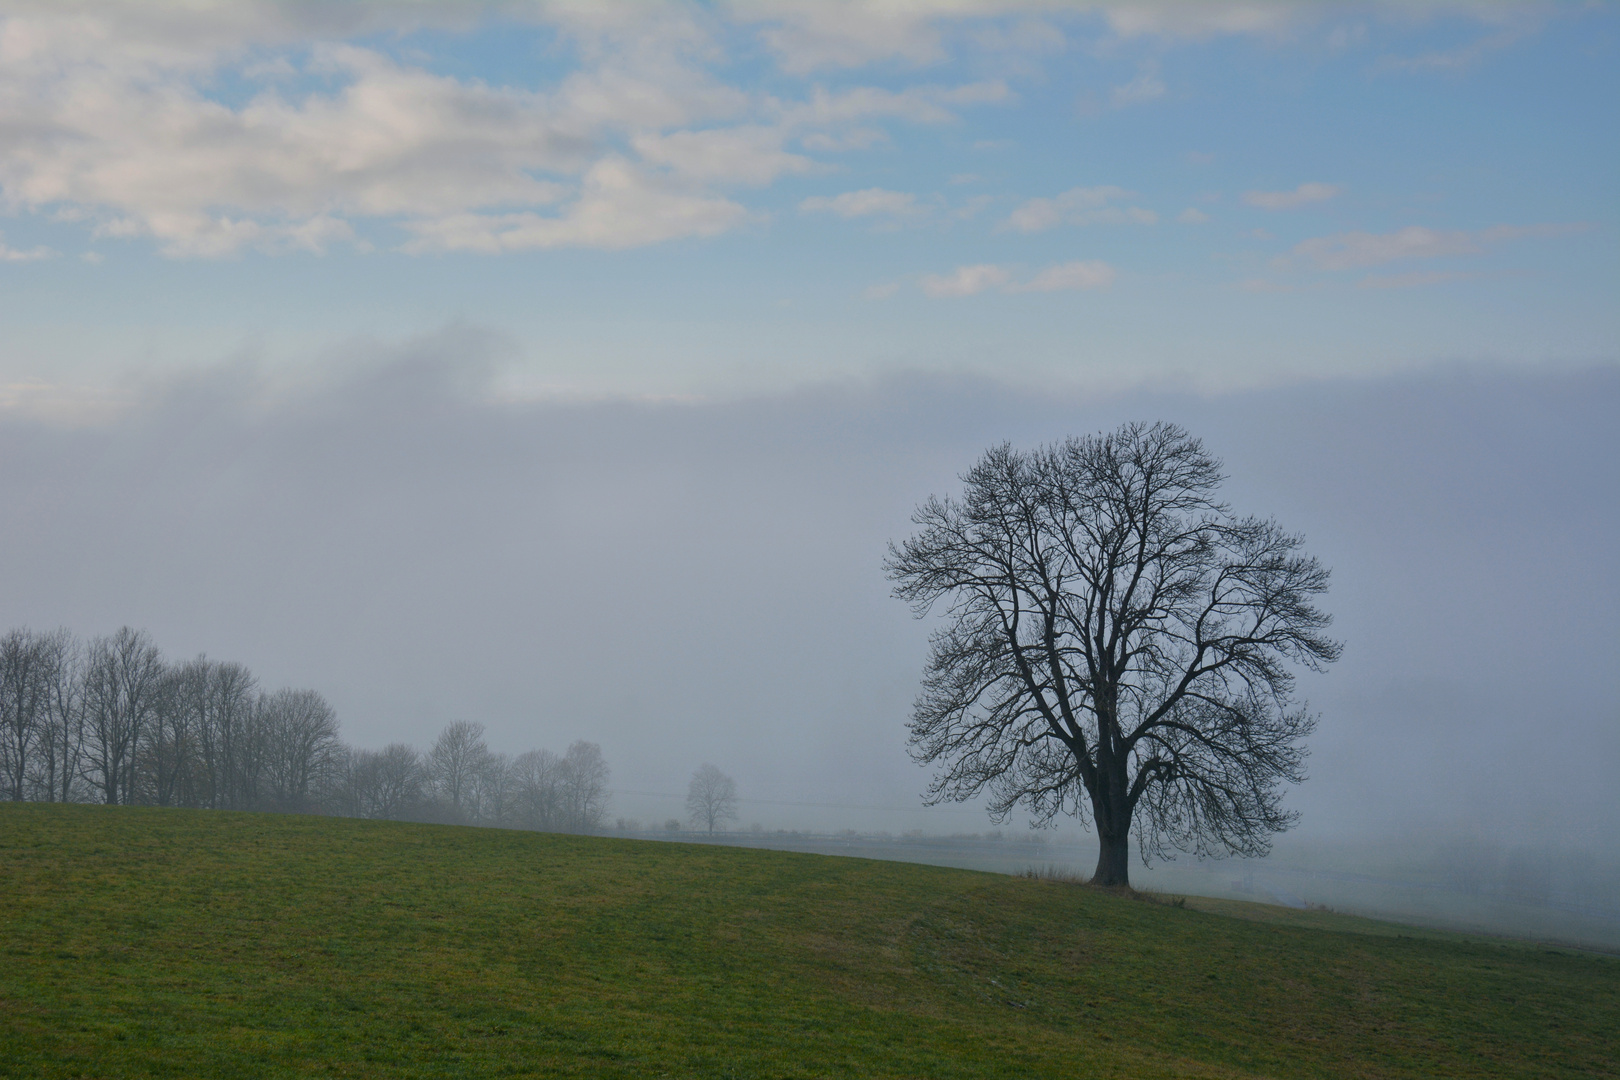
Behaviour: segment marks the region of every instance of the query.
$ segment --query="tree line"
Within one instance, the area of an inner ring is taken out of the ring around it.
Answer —
[[[306,689],[264,690],[245,665],[206,658],[167,661],[146,632],[126,627],[110,635],[83,640],[68,631],[12,630],[0,638],[0,798],[12,801],[87,802],[303,813],[584,832],[600,829],[606,816],[609,769],[597,744],[578,740],[562,755],[539,749],[514,756],[489,751],[481,725],[463,720],[450,723],[426,752],[400,742],[378,750],[357,749],[342,742],[336,713],[317,691]]]

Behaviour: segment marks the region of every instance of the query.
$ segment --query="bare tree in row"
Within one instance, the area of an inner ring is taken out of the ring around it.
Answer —
[[[168,664],[146,633],[126,628],[83,645],[68,632],[39,633],[20,628],[0,637],[0,797],[6,800],[77,801],[221,809],[303,812],[581,832],[600,829],[606,813],[608,768],[596,743],[575,742],[562,757],[540,749],[511,758],[488,750],[481,724],[453,721],[426,754],[399,742],[376,752],[343,745],[335,712],[318,692],[294,689],[263,692],[248,668],[203,657]]]
[[[513,758],[488,750],[482,725],[460,720],[449,725],[424,755],[406,744],[393,744],[381,751],[348,751],[340,764],[331,799],[333,812],[362,817],[459,823],[550,831],[589,832],[602,828],[607,809],[609,771],[598,744],[577,740],[561,757],[547,750],[528,751]]]

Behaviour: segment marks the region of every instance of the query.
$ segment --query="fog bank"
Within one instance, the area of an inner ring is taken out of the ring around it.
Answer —
[[[657,821],[699,762],[713,761],[738,780],[744,820],[771,828],[985,830],[990,824],[972,809],[918,810],[926,775],[905,756],[905,723],[931,628],[889,597],[880,566],[887,542],[907,534],[911,509],[931,492],[945,492],[991,442],[1035,443],[1142,419],[1180,422],[1225,460],[1234,507],[1277,517],[1335,572],[1326,602],[1347,652],[1329,675],[1303,679],[1300,691],[1322,715],[1307,782],[1289,797],[1305,817],[1290,843],[1390,842],[1454,830],[1486,844],[1550,843],[1613,861],[1620,828],[1620,715],[1612,691],[1620,592],[1613,552],[1620,501],[1620,370],[1512,372],[1463,366],[1374,380],[1317,382],[1217,396],[1146,390],[1107,395],[920,376],[721,402],[503,402],[482,340],[453,333],[423,341],[314,387],[274,392],[248,367],[230,366],[141,390],[124,411],[85,425],[0,414],[0,496],[10,572],[0,586],[0,623],[101,633],[125,624],[146,628],[172,658],[206,652],[249,664],[268,685],[313,686],[328,697],[352,744],[426,743],[452,718],[483,722],[494,750],[598,741],[613,769],[614,813]]]

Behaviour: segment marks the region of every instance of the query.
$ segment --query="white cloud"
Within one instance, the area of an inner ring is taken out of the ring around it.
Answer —
[[[1122,224],[1154,224],[1158,220],[1156,212],[1137,206],[1122,207],[1110,205],[1116,201],[1132,197],[1133,193],[1113,185],[1089,188],[1074,188],[1055,197],[1030,199],[1015,209],[1006,220],[1003,227],[1026,233],[1042,231],[1061,225]]]
[[[1285,210],[1331,199],[1338,195],[1342,189],[1336,185],[1317,182],[1306,182],[1291,191],[1271,192],[1252,190],[1244,193],[1243,201],[1249,205],[1268,210]]]
[[[1181,223],[1193,225],[1207,223],[1210,219],[1210,215],[1193,207],[1188,207],[1178,214],[1176,220]]]
[[[718,6],[572,0],[420,0],[411,4],[290,4],[265,0],[176,4],[86,0],[10,0],[0,20],[0,192],[7,210],[80,221],[92,235],[148,239],[170,256],[222,256],[247,249],[321,251],[342,243],[364,248],[375,227],[404,231],[411,250],[445,247],[493,251],[568,243],[621,247],[731,229],[754,217],[721,193],[728,185],[763,185],[823,168],[811,155],[866,148],[888,139],[884,124],[949,124],[967,109],[1017,100],[1004,80],[985,78],[966,84],[815,87],[801,101],[728,84],[725,51],[741,26],[761,39],[790,74],[898,59],[912,66],[993,53],[997,62],[968,66],[980,72],[1021,70],[1013,54],[1048,55],[1067,46],[1062,19],[1103,17],[1120,37],[1269,33],[1299,17],[1273,5],[1146,3],[1127,7],[1035,0],[750,0]],[[506,86],[436,72],[413,52],[352,44],[489,25],[494,19],[548,23],[574,53],[570,72],[545,88]],[[1063,223],[1154,222],[1153,211],[1075,191],[1018,207],[1006,226],[1033,232]],[[1116,104],[1149,100],[1165,91],[1151,62],[1115,91]]]
[[[248,249],[322,251],[335,244],[368,245],[355,230],[367,219],[407,233],[409,249],[503,250],[572,244],[617,248],[724,231],[753,217],[716,190],[729,185],[761,185],[826,167],[786,146],[794,139],[807,151],[860,149],[889,138],[873,121],[948,124],[963,107],[1014,100],[1005,82],[815,90],[803,101],[774,99],[727,85],[709,71],[718,60],[713,11],[634,4],[543,4],[531,9],[429,1],[411,6],[231,4],[190,7],[84,2],[58,5],[20,1],[0,22],[0,188],[9,208],[83,222],[95,236],[151,239],[168,256],[220,257]],[[552,20],[580,53],[577,67],[550,89],[513,88],[439,74],[380,51],[343,43],[347,35],[476,24],[492,16]],[[221,73],[247,82],[247,100],[228,103],[209,96]]]
[[[1476,66],[1493,53],[1506,49],[1537,28],[1540,14],[1529,11],[1514,13],[1505,8],[1502,13],[1518,24],[1449,50],[1436,51],[1409,57],[1387,56],[1380,59],[1378,66],[1382,70],[1415,71],[1463,72]]]
[[[1113,266],[1100,261],[1074,261],[1045,267],[1024,282],[1015,281],[1012,270],[996,263],[959,266],[950,274],[923,276],[918,283],[925,295],[936,298],[950,298],[971,296],[994,289],[1009,294],[1088,290],[1108,288],[1118,276]],[[893,292],[892,288],[884,285],[883,297]]]
[[[490,205],[533,205],[554,202],[569,191],[564,184],[534,176],[535,171],[572,172],[589,164],[590,126],[537,94],[492,88],[406,68],[373,52],[346,46],[319,46],[312,62],[340,82],[337,90],[290,100],[269,89],[234,109],[203,97],[184,72],[109,69],[93,61],[34,79],[0,73],[0,120],[14,132],[0,151],[0,186],[14,207],[63,209],[94,222],[103,236],[153,236],[170,255],[222,255],[246,247],[316,250],[352,235],[346,216],[430,218]]]
[[[954,220],[970,220],[978,215],[992,204],[994,200],[993,196],[982,194],[971,198],[950,212],[949,217]]]
[[[1418,226],[1411,226],[1391,233],[1377,234],[1357,231],[1306,240],[1295,246],[1292,255],[1313,263],[1318,269],[1337,270],[1370,266],[1408,259],[1480,254],[1484,249],[1474,234],[1464,231],[1440,231]]]
[[[916,205],[916,195],[878,188],[871,188],[843,193],[834,197],[815,196],[802,200],[797,208],[802,212],[829,212],[846,219],[874,215],[911,216],[921,212],[921,208]]]
[[[1575,224],[1543,224],[1528,226],[1496,226],[1480,231],[1442,231],[1419,226],[1410,226],[1390,233],[1378,234],[1356,231],[1305,240],[1294,247],[1288,256],[1279,257],[1278,264],[1284,266],[1298,262],[1306,263],[1320,270],[1333,271],[1364,268],[1405,260],[1481,255],[1493,244],[1522,238],[1549,238],[1584,231],[1586,226]]]
[[[27,250],[21,250],[13,248],[4,243],[3,237],[0,237],[0,262],[17,262],[34,261],[54,257],[57,253],[48,247],[40,246]]]
[[[1040,56],[1066,47],[1064,31],[1047,18],[1100,14],[1119,37],[1205,38],[1223,35],[1278,35],[1319,16],[1306,6],[1268,3],[1170,0],[1140,0],[1127,4],[1093,0],[754,0],[731,0],[724,9],[732,19],[760,26],[759,35],[785,72],[802,75],[824,68],[853,68],[894,59],[911,66],[934,65],[956,54],[951,46],[964,38],[985,52]]]
[[[1146,61],[1140,67],[1137,75],[1127,83],[1113,87],[1110,92],[1109,103],[1113,108],[1121,108],[1154,100],[1165,96],[1167,89],[1158,74],[1158,64],[1153,61]]]
[[[920,280],[920,287],[926,295],[936,298],[961,297],[973,295],[1006,284],[1011,278],[1010,272],[1004,267],[992,264],[959,266],[953,273],[946,275],[927,275]]]
[[[775,111],[780,122],[789,126],[804,127],[856,122],[877,118],[892,118],[918,123],[947,123],[956,119],[955,107],[980,104],[1003,104],[1017,98],[1002,80],[990,80],[950,87],[934,85],[916,86],[897,91],[876,87],[856,87],[836,92],[817,86],[806,102],[775,103]]]
[[[744,207],[727,199],[682,191],[661,183],[622,158],[609,157],[595,164],[584,178],[580,197],[554,217],[528,211],[503,214],[455,214],[405,225],[416,236],[405,248],[413,252],[456,250],[488,253],[563,247],[622,249],[687,237],[711,236],[727,231],[752,217]]]
[[[1075,261],[1046,267],[1028,281],[1020,284],[1009,284],[1004,291],[1012,293],[1092,290],[1109,287],[1116,278],[1116,271],[1112,266],[1100,261]]]
[[[1161,37],[1202,38],[1226,35],[1277,35],[1290,29],[1304,19],[1317,17],[1319,13],[1310,12],[1308,5],[1244,2],[1209,2],[1188,3],[1183,0],[1140,0],[1134,3],[1106,5],[1106,17],[1113,30],[1123,37],[1157,36]]]
[[[839,133],[813,132],[802,137],[800,142],[806,149],[827,152],[841,152],[866,149],[889,141],[889,134],[881,129],[868,127],[855,127]]]
[[[1361,289],[1393,289],[1418,287],[1474,278],[1480,276],[1475,273],[1451,271],[1435,271],[1433,272],[1416,272],[1394,275],[1370,275],[1357,282],[1357,287]]]
[[[735,20],[765,22],[759,37],[776,56],[782,69],[792,74],[804,74],[826,67],[852,68],[896,57],[917,66],[945,59],[941,35],[934,22],[945,10],[923,4],[898,5],[827,0],[778,0],[767,4],[734,1],[727,10]]]
[[[644,161],[666,167],[681,176],[704,182],[728,182],[758,185],[768,184],[782,175],[812,172],[820,167],[811,159],[782,149],[785,133],[779,128],[760,125],[747,126],[697,131],[679,131],[668,134],[640,133],[631,138],[631,145]]]

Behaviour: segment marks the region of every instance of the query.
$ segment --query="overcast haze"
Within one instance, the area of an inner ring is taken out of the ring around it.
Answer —
[[[904,755],[904,725],[930,628],[889,597],[879,562],[921,498],[957,488],[956,476],[993,440],[1031,444],[1149,416],[1184,423],[1226,461],[1231,502],[1300,530],[1335,574],[1329,604],[1347,655],[1327,676],[1305,678],[1301,689],[1323,716],[1308,781],[1294,798],[1313,830],[1409,830],[1435,822],[1609,844],[1620,823],[1611,776],[1620,759],[1620,727],[1611,688],[1620,582],[1611,556],[1620,478],[1620,376],[1611,368],[1553,375],[1450,367],[1404,376],[1202,396],[1184,393],[1038,394],[979,381],[925,375],[719,403],[512,404],[481,394],[478,335],[448,333],[272,404],[246,366],[158,386],[116,423],[70,428],[14,420],[4,428],[10,621],[104,632],[125,622],[146,627],[173,656],[202,652],[246,662],[268,683],[316,686],[336,705],[350,741],[370,746],[401,738],[425,745],[450,718],[483,721],[498,749],[601,741],[623,789],[678,792],[698,762],[719,761],[755,799],[915,807],[925,776]],[[906,816],[747,808],[773,825],[901,827],[926,823]],[[983,818],[929,818],[929,827],[984,828]]]
[[[1570,5],[884,4],[0,4],[0,532],[6,559],[0,613],[7,627],[146,628],[171,659],[203,652],[328,697],[351,744],[428,743],[450,719],[480,721],[497,751],[599,741],[613,770],[614,813],[653,817],[704,760],[736,777],[748,820],[779,827],[983,830],[976,810],[916,811],[928,776],[905,756],[905,727],[931,628],[890,597],[881,562],[922,498],[945,492],[991,443],[1033,444],[1147,419],[1182,423],[1225,462],[1231,503],[1299,531],[1335,576],[1326,600],[1345,659],[1299,688],[1319,713],[1299,835],[1396,841],[1430,828],[1608,851],[1620,834],[1615,537],[1620,526],[1620,405],[1616,9]]]

